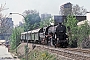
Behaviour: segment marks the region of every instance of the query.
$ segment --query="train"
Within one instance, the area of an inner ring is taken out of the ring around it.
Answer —
[[[66,27],[65,26],[62,26],[64,25],[58,27],[58,25],[52,25],[45,27],[36,29],[34,30],[29,31],[21,33],[21,41],[25,42],[29,41],[27,42],[33,43],[42,44],[50,46],[59,47],[68,47],[69,41],[67,33],[66,35],[66,28],[65,29],[62,27]],[[58,29],[59,31],[60,32],[57,31]]]

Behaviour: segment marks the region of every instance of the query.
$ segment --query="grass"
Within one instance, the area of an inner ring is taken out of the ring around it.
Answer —
[[[46,51],[33,50],[29,53],[28,58],[28,60],[56,60],[56,57],[53,55],[52,55]],[[20,60],[25,60],[25,58],[23,58]]]

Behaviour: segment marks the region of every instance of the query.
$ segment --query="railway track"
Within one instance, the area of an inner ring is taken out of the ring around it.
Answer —
[[[39,45],[35,44],[37,48],[47,50],[49,52],[53,54],[56,54],[57,56],[61,56],[67,59],[68,60],[90,60],[90,50],[89,49],[85,49],[75,48],[56,48],[48,46],[43,45]]]

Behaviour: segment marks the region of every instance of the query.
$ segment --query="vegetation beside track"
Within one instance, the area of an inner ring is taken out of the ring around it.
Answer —
[[[46,51],[40,51],[36,49],[34,50],[33,50],[29,53],[28,58],[28,60],[56,60],[56,57],[53,55],[52,55]],[[20,59],[23,60],[25,60],[25,58]]]
[[[32,49],[32,44],[28,44],[29,51],[28,54],[28,60],[57,60],[55,55],[53,55],[45,50],[43,49],[37,49],[39,48]],[[25,49],[26,43],[21,43],[17,48],[17,55],[16,52],[16,48],[15,50],[11,50],[10,52],[15,55],[18,56],[19,59],[21,60],[25,60],[26,55],[25,54]]]

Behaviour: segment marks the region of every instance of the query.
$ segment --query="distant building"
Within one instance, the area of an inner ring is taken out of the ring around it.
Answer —
[[[19,25],[19,26],[23,26],[24,25],[20,20]]]
[[[12,18],[6,18],[7,22],[6,25],[8,28],[7,33],[12,33],[13,25],[13,23]]]
[[[63,22],[62,23],[66,20],[67,20],[67,16],[63,16],[57,15],[58,16],[53,16],[54,21],[55,25],[59,23],[59,22]],[[86,16],[75,16],[78,21],[81,21],[86,20]]]
[[[66,3],[60,6],[60,9],[59,14],[62,16],[67,16],[68,14],[72,14],[72,5],[69,1],[68,3]],[[68,12],[67,13],[67,11],[68,11]]]
[[[87,12],[86,16],[86,20],[78,22],[77,26],[78,25],[81,25],[85,23],[86,22],[88,22],[88,25],[90,25],[90,12]]]
[[[41,14],[41,20],[45,20],[49,18],[51,18],[51,14]]]

